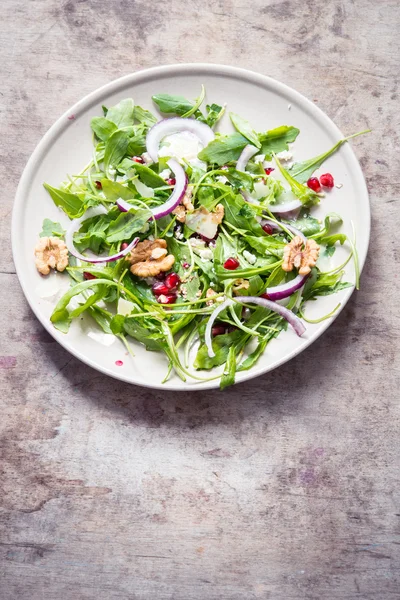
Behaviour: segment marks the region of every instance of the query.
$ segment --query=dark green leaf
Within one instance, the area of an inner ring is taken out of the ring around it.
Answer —
[[[181,116],[192,109],[194,104],[182,96],[177,95],[161,94],[152,96],[152,99],[159,108],[162,113],[169,114],[175,114]]]
[[[157,173],[150,168],[145,165],[139,163],[133,162],[132,167],[136,172],[139,176],[140,180],[146,185],[153,188],[161,187],[166,185],[165,180],[160,177]]]
[[[227,359],[225,366],[220,382],[220,389],[222,390],[229,386],[234,384],[235,380],[236,366],[236,350],[234,346],[230,346]]]
[[[214,103],[210,105],[206,105],[207,112],[207,116],[205,120],[206,123],[212,128],[214,127],[216,123],[220,120],[225,111],[225,108]]]
[[[151,217],[151,211],[144,209],[138,209],[135,213],[129,212],[121,213],[115,220],[111,222],[107,232],[107,242],[110,243],[121,242],[132,238],[134,234],[142,230],[144,226]]]
[[[104,167],[107,174],[110,167],[116,167],[122,160],[126,154],[129,143],[129,138],[127,134],[122,131],[118,130],[112,134],[106,143],[104,158]]]
[[[143,134],[138,134],[129,138],[129,143],[126,154],[130,156],[139,156],[143,154],[146,150],[146,136]]]

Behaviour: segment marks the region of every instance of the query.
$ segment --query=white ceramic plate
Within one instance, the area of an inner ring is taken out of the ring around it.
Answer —
[[[284,124],[296,125],[302,131],[292,148],[295,160],[300,161],[325,151],[343,136],[336,126],[318,107],[291,88],[265,76],[233,67],[204,64],[188,64],[167,66],[141,71],[114,81],[85,97],[60,118],[45,135],[33,153],[24,171],[18,188],[14,207],[12,231],[13,252],[17,273],[26,297],[35,314],[50,334],[73,355],[101,372],[124,381],[148,387],[178,390],[216,388],[220,382],[183,382],[174,374],[166,384],[160,384],[166,372],[167,364],[163,356],[149,351],[134,341],[135,359],[128,357],[121,343],[113,337],[101,333],[86,319],[75,322],[66,336],[53,328],[49,318],[61,289],[66,283],[65,275],[52,275],[48,281],[43,281],[34,264],[33,252],[44,217],[67,224],[68,218],[56,208],[43,186],[44,181],[56,186],[69,174],[79,172],[90,159],[92,144],[89,124],[91,117],[102,114],[101,105],[113,105],[125,97],[134,97],[135,103],[156,112],[150,97],[157,93],[180,94],[192,99],[198,95],[201,84],[205,84],[208,100],[221,104],[227,103],[229,110],[239,114],[250,121],[259,132]],[[338,212],[344,219],[343,231],[351,236],[351,220],[357,230],[357,244],[361,268],[367,255],[370,227],[370,215],[367,189],[360,166],[349,144],[345,145],[323,165],[323,172],[332,172],[336,182],[344,184],[341,189],[335,188],[327,194],[313,214],[320,218],[331,212]],[[237,374],[236,381],[240,382],[268,372],[297,355],[321,335],[331,325],[332,319],[316,325],[307,324],[307,333],[299,339],[290,328],[269,344],[264,354],[251,370]],[[348,288],[335,295],[319,298],[306,309],[309,318],[316,318],[327,313],[340,302],[343,309],[354,288]],[[341,264],[348,253],[348,248],[338,248],[332,260],[333,266]],[[233,130],[226,115],[218,129],[227,133]],[[349,263],[344,280],[354,281],[354,267]]]

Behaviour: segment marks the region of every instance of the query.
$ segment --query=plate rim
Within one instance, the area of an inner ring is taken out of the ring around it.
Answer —
[[[180,381],[176,384],[168,382],[164,384],[160,383],[134,382],[122,372],[118,373],[99,365],[89,357],[71,346],[65,334],[60,334],[43,315],[30,297],[30,292],[23,277],[23,261],[19,259],[18,246],[18,227],[24,203],[25,189],[35,171],[36,164],[40,164],[49,149],[49,142],[72,122],[67,118],[72,115],[79,116],[79,111],[99,102],[105,93],[117,93],[118,89],[135,82],[142,82],[155,77],[177,74],[181,75],[188,74],[192,75],[203,71],[210,74],[244,78],[250,82],[263,85],[267,84],[272,89],[299,102],[303,108],[318,116],[324,123],[329,133],[339,139],[345,137],[332,119],[318,106],[305,96],[290,86],[271,77],[248,69],[229,65],[199,62],[200,63],[175,63],[141,69],[113,80],[88,93],[69,108],[55,121],[41,138],[31,154],[24,168],[18,184],[13,204],[11,230],[12,254],[17,276],[26,300],[36,317],[46,330],[64,349],[84,363],[99,372],[129,384],[147,388],[174,391],[199,391],[219,388],[219,380],[204,382],[189,383]],[[266,374],[289,361],[314,343],[333,323],[345,307],[354,291],[355,285],[345,290],[341,306],[333,317],[323,322],[316,332],[299,346],[257,373],[250,371],[242,372],[238,384]],[[371,227],[371,213],[368,189],[363,171],[351,145],[346,146],[358,171],[353,173],[357,180],[357,187],[362,190],[365,199],[367,228],[365,232],[366,242],[365,251],[359,257],[360,275],[363,269],[369,248]]]

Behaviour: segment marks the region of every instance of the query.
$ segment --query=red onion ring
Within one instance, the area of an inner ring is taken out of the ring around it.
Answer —
[[[236,170],[244,173],[248,162],[252,156],[253,156],[258,152],[258,148],[252,145],[246,145],[242,151],[237,161],[236,168]]]
[[[188,180],[185,171],[176,159],[171,158],[167,163],[168,166],[173,173],[176,182],[172,193],[166,202],[160,206],[150,209],[153,214],[154,219],[159,219],[173,211],[181,201],[187,189]],[[116,203],[121,212],[128,212],[133,206],[124,200],[119,198]]]
[[[290,310],[272,301],[260,297],[242,296],[236,296],[235,300],[227,299],[218,306],[215,309],[211,314],[207,323],[205,331],[205,342],[208,352],[209,357],[212,358],[216,356],[212,346],[212,328],[217,318],[222,311],[236,302],[243,304],[256,304],[274,312],[275,312],[285,319],[291,325],[298,336],[302,336],[306,330],[306,329],[302,321]]]
[[[166,119],[160,121],[151,127],[146,136],[146,148],[148,153],[154,162],[158,162],[158,153],[160,144],[163,138],[170,135],[184,131],[188,131],[197,136],[204,147],[206,147],[211,141],[215,139],[215,134],[209,126],[195,119],[176,117],[174,118]]]
[[[304,285],[309,275],[297,275],[294,279],[286,283],[282,284],[269,288],[267,288],[265,293],[268,295],[268,300],[274,301],[281,300],[290,296]]]
[[[72,255],[82,261],[97,264],[97,263],[110,262],[117,260],[128,254],[137,244],[139,242],[139,238],[134,238],[126,248],[111,256],[96,257],[90,258],[85,256],[76,250],[73,240],[73,236],[79,229],[84,221],[90,218],[103,214],[107,214],[107,210],[102,206],[87,209],[86,213],[81,218],[72,220],[67,230],[65,239],[68,250]]]

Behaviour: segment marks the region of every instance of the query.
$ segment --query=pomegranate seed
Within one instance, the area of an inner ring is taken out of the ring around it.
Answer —
[[[159,281],[163,281],[165,280],[165,276],[166,276],[165,272],[160,272],[159,274],[155,276],[155,280],[156,279]]]
[[[262,227],[263,231],[269,235],[272,235],[273,233],[273,227],[269,224],[264,224]]]
[[[96,180],[95,183],[95,185],[96,189],[102,190],[100,189],[102,189],[102,185],[100,181]]]
[[[269,168],[265,168],[264,170],[266,174],[266,175],[270,175],[275,169],[271,167],[267,167]]]
[[[320,177],[320,182],[322,185],[323,186],[329,188],[333,188],[334,186],[334,180],[333,176],[329,173],[325,173],[327,174],[322,174]]]
[[[158,281],[153,284],[152,289],[154,295],[157,296],[169,294],[170,290],[168,286],[162,281]]]
[[[83,275],[85,280],[92,280],[97,278],[97,277],[88,272],[84,272]]]
[[[319,181],[317,177],[310,177],[307,182],[307,186],[315,192],[317,193],[321,191],[321,186]]]
[[[232,257],[230,257],[225,261],[224,265],[223,265],[225,269],[230,270],[236,270],[240,265],[239,261],[236,259]]]
[[[132,159],[135,162],[142,164],[144,164],[144,161],[142,157],[137,156],[133,156]]]
[[[176,179],[174,178],[169,178],[166,182],[168,185],[173,186],[176,184]]]
[[[177,298],[176,294],[169,292],[171,293],[163,294],[159,295],[157,298],[157,302],[159,302],[161,304],[174,304]]]
[[[169,274],[168,274],[165,279],[165,284],[169,290],[173,290],[177,288],[181,281],[179,276],[177,273],[173,272]]]
[[[124,241],[121,245],[120,249],[121,251],[125,250],[128,246],[129,244],[125,242]]]
[[[188,269],[190,266],[190,264],[186,262],[184,262],[183,264],[182,262],[182,267],[186,269]]]
[[[213,327],[212,328],[212,336],[214,337],[216,336],[225,334],[225,326],[221,325],[217,325]]]

